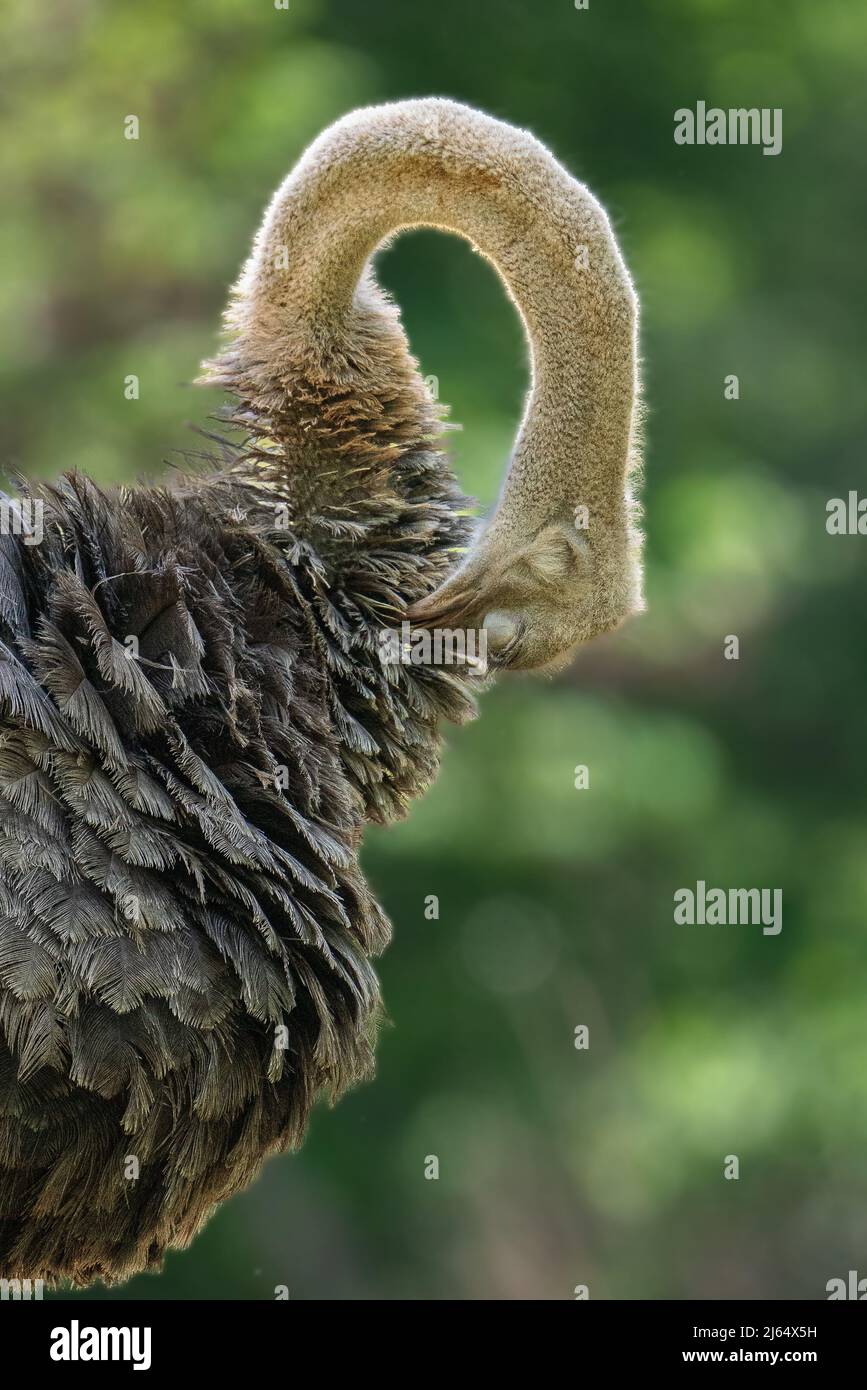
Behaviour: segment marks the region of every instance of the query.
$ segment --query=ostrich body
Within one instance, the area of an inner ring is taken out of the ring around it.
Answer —
[[[379,637],[403,619],[485,625],[496,667],[527,670],[564,661],[578,642],[616,625],[640,605],[638,543],[628,491],[636,397],[634,295],[602,208],[530,136],[448,101],[423,100],[360,111],[336,124],[311,147],[274,198],[227,312],[228,344],[205,373],[231,393],[244,444],[224,447],[215,465],[164,487],[103,491],[77,474],[28,492],[41,509],[41,542],[0,536],[0,1277],[115,1282],[160,1264],[167,1248],[187,1245],[215,1205],[253,1180],[266,1157],[300,1144],[312,1104],[369,1075],[380,999],[371,961],[391,932],[358,867],[363,825],[399,817],[436,774],[440,722],[472,715],[472,673],[449,667],[382,664]],[[532,348],[533,386],[502,497],[488,526],[472,533],[464,499],[436,442],[441,426],[393,307],[375,284],[369,258],[392,231],[417,224],[456,230],[493,261],[520,309]],[[587,507],[588,526],[575,528],[575,508]]]

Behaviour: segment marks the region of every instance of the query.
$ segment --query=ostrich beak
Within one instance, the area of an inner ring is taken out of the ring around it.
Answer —
[[[411,622],[432,623],[445,623],[466,617],[473,604],[474,596],[468,589],[460,588],[447,582],[438,589],[409,606],[406,611],[406,616]]]

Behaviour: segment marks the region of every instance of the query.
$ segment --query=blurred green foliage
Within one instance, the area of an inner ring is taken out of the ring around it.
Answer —
[[[204,424],[217,397],[184,388],[214,345],[220,308],[269,194],[313,135],[352,105],[432,93],[463,99],[535,131],[607,204],[640,292],[647,406],[646,505],[649,614],[589,649],[557,683],[507,681],[485,698],[483,721],[450,735],[440,782],[402,827],[369,836],[365,863],[396,926],[381,972],[390,1019],[380,1041],[378,1080],[316,1118],[302,1154],[272,1163],[256,1187],[224,1208],[190,1250],[110,1297],[269,1298],[284,1283],[293,1298],[569,1298],[579,1282],[595,1297],[822,1297],[827,1280],[867,1261],[867,1043],[864,539],[826,535],[825,500],[866,485],[863,321],[867,10],[846,0],[659,0],[576,11],[570,0],[443,0],[425,7],[394,0],[295,0],[283,11],[267,0],[56,0],[50,7],[6,0],[0,31],[0,374],[0,467],[48,476],[75,466],[104,481],[158,473],[173,450],[199,448],[186,423]],[[416,232],[381,257],[381,275],[399,300],[417,354],[466,429],[451,446],[464,484],[491,503],[520,413],[527,372],[521,330],[490,269],[458,241]],[[783,109],[783,151],[675,146],[672,113],[697,101]],[[783,888],[784,928],[674,926],[672,893],[702,877],[710,884]],[[740,1181],[723,1180],[724,1156],[740,1156]],[[124,400],[126,374],[141,376],[141,400]],[[722,659],[728,633],[740,636],[740,661]],[[128,113],[140,116],[141,139],[122,138]],[[728,373],[740,376],[740,400],[723,399]],[[590,789],[574,789],[575,765],[589,765]],[[572,1046],[578,1024],[590,1025],[590,1050]],[[440,1181],[424,1180],[424,1159],[439,1157]],[[439,921],[424,917],[429,894],[440,896]]]

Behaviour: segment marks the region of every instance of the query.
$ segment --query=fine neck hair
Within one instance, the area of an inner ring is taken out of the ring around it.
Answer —
[[[210,378],[231,388],[265,419],[291,414],[300,383],[320,399],[367,396],[387,415],[399,399],[401,420],[414,417],[419,432],[429,431],[437,418],[407,345],[397,309],[377,285],[370,262],[392,233],[425,225],[463,236],[493,264],[522,317],[530,352],[531,386],[497,509],[440,605],[443,615],[455,610],[455,593],[488,586],[494,598],[515,588],[502,571],[542,534],[537,567],[547,580],[559,574],[560,533],[589,546],[597,612],[575,635],[606,629],[641,606],[638,547],[628,480],[637,455],[637,299],[606,214],[589,190],[569,175],[535,137],[476,111],[442,99],[422,99],[360,110],[337,122],[312,144],[274,196],[227,310],[228,345],[208,370]],[[572,537],[576,509],[585,509],[590,519],[585,536]]]

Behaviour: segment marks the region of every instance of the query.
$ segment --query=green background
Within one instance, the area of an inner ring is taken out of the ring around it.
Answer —
[[[641,4],[540,0],[290,0],[285,12],[267,0],[5,1],[0,29],[0,405],[0,466],[36,476],[79,467],[102,481],[157,475],[174,450],[191,449],[218,397],[186,386],[214,345],[221,306],[272,189],[321,127],[355,105],[424,94],[450,95],[534,131],[608,207],[641,297],[646,421],[647,616],[587,648],[557,681],[507,679],[485,698],[482,720],[448,736],[441,779],[404,825],[368,836],[364,861],[396,928],[380,969],[390,1021],[380,1040],[377,1080],[315,1116],[302,1153],[272,1162],[254,1188],[223,1208],[188,1252],[170,1255],[164,1273],[94,1297],[271,1299],[280,1284],[295,1298],[569,1298],[584,1283],[593,1298],[824,1297],[828,1279],[867,1269],[867,1042],[864,538],[826,535],[825,502],[866,484],[865,475],[865,7],[848,0],[655,0]],[[414,349],[465,430],[451,442],[462,483],[487,505],[495,496],[528,381],[521,327],[489,267],[458,240],[415,232],[381,257],[380,274],[400,302]],[[783,108],[783,151],[675,146],[673,112],[696,103]],[[783,889],[783,928],[675,926],[673,893],[694,883]],[[140,375],[141,400],[124,400],[126,374]],[[122,138],[128,113],[141,117],[141,139]],[[723,659],[726,635],[740,637],[740,660]],[[723,399],[727,374],[739,375],[740,400]],[[572,1046],[577,1025],[590,1025],[589,1051]],[[590,789],[574,789],[576,764],[589,766]],[[740,1157],[739,1181],[722,1176],[729,1154]],[[425,1180],[426,1155],[439,1157],[440,1180]],[[440,897],[439,921],[425,920],[427,895]]]

